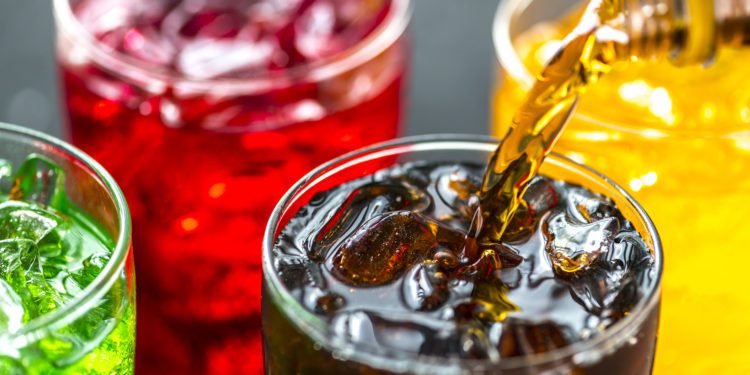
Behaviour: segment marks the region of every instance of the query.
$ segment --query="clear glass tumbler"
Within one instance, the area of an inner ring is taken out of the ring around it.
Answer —
[[[69,134],[73,143],[95,157],[111,172],[123,188],[132,209],[137,256],[136,265],[140,279],[137,365],[139,373],[260,373],[262,369],[260,322],[261,242],[265,221],[283,192],[305,173],[324,161],[354,149],[395,137],[399,133],[409,54],[407,28],[411,12],[411,0],[357,1],[191,1],[56,0],[57,48]],[[328,38],[327,34],[341,25],[339,17],[372,18],[373,23],[361,25],[363,33]],[[317,56],[343,44],[351,46],[332,55]],[[273,36],[263,34],[276,27]]]
[[[23,128],[0,123],[0,237],[0,374],[133,374],[135,344],[135,292],[130,219],[128,208],[122,193],[112,178],[96,161],[72,146],[49,136]]]
[[[655,257],[657,284],[650,294],[644,296],[630,314],[596,337],[545,353],[532,356],[511,358],[492,364],[485,361],[421,356],[395,350],[378,350],[369,345],[356,344],[334,333],[327,323],[300,304],[280,280],[272,258],[272,250],[280,232],[299,209],[307,204],[315,194],[397,164],[421,161],[484,165],[497,148],[497,140],[489,137],[446,135],[432,135],[402,139],[366,148],[331,161],[317,168],[290,189],[276,207],[267,226],[263,247],[263,323],[267,372],[274,373],[446,374],[473,373],[529,374],[529,373],[648,374],[652,368],[659,314],[660,293],[658,284],[661,277],[662,253],[659,237],[651,221],[641,207],[622,189],[607,178],[588,168],[554,153],[542,164],[541,175],[579,185],[611,198],[643,238]]]

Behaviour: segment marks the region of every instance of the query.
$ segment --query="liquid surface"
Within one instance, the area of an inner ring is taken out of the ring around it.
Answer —
[[[750,330],[750,324],[744,316],[750,307],[750,298],[735,286],[743,284],[745,271],[741,262],[723,262],[721,267],[708,267],[698,259],[729,257],[742,247],[750,230],[750,216],[740,208],[750,205],[750,136],[746,131],[750,125],[750,100],[745,83],[750,79],[750,71],[745,62],[750,56],[750,50],[722,50],[714,64],[707,68],[696,66],[679,68],[666,61],[636,61],[616,67],[581,97],[577,111],[554,149],[600,171],[628,190],[644,207],[656,224],[666,250],[662,311],[655,369],[656,374],[750,373],[747,355],[750,350],[747,334]],[[540,24],[517,37],[514,46],[532,74],[537,74],[578,20],[576,16],[554,23]],[[494,134],[505,134],[514,110],[525,100],[527,86],[516,77],[506,75],[495,99]],[[708,316],[722,316],[713,320],[710,329],[685,330]],[[698,270],[708,283],[696,283],[694,273]]]
[[[333,334],[373,350],[391,349],[430,356],[484,359],[494,362],[506,358],[550,351],[600,334],[652,292],[656,279],[651,252],[609,199],[580,187],[538,176],[531,182],[519,211],[507,230],[494,264],[489,258],[474,259],[464,252],[468,231],[479,201],[482,167],[474,165],[408,164],[390,168],[315,195],[282,230],[273,251],[273,262],[281,280],[301,305],[327,321]]]
[[[135,59],[135,63],[150,72],[165,72],[202,80],[236,77],[244,84],[246,78],[260,76],[274,80],[269,86],[232,88],[218,83],[197,87],[181,82],[140,80],[131,70],[117,69],[89,55],[85,42],[62,34],[57,41],[71,141],[96,159],[114,176],[127,198],[133,218],[136,267],[140,286],[137,365],[139,374],[226,374],[263,372],[260,327],[261,241],[268,217],[285,190],[314,167],[341,154],[397,136],[400,124],[402,79],[407,63],[405,40],[400,39],[373,57],[328,79],[313,81],[298,72],[318,62],[339,57],[339,52],[365,39],[392,9],[390,1],[353,0],[277,1],[75,1],[75,11],[89,31],[107,45]],[[249,50],[266,49],[269,44],[271,56],[244,53]],[[258,57],[257,61],[242,61],[242,57]],[[266,11],[274,17],[263,20]]]
[[[49,335],[27,344],[11,341],[10,336],[17,333],[29,322],[56,311],[66,305],[94,280],[109,261],[114,245],[111,238],[81,212],[71,205],[65,196],[63,171],[49,160],[31,154],[13,173],[13,166],[8,162],[0,159],[0,374],[30,373],[103,374],[127,374],[133,372],[134,338],[134,316],[126,294],[110,292],[90,310],[83,313],[81,318]]]

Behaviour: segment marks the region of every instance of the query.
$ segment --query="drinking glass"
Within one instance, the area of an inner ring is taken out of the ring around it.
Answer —
[[[427,356],[355,343],[333,332],[328,323],[302,306],[283,284],[274,265],[272,251],[277,238],[290,219],[318,193],[397,164],[422,161],[478,165],[485,165],[496,149],[498,140],[487,137],[452,135],[430,135],[403,139],[377,145],[348,154],[320,166],[294,185],[278,203],[267,226],[263,243],[263,323],[267,371],[275,374],[298,373],[432,374],[485,373],[518,374],[541,373],[578,373],[597,374],[649,374],[652,367],[659,315],[659,282],[661,275],[662,255],[659,237],[650,219],[639,205],[622,189],[607,178],[588,168],[554,153],[542,165],[540,173],[553,179],[579,185],[611,198],[624,216],[641,235],[655,258],[656,286],[638,302],[630,314],[594,338],[556,350],[532,356],[504,359],[494,364],[487,361]]]
[[[62,173],[64,184],[54,188],[64,190],[65,203],[58,208],[61,214],[76,219],[83,217],[93,227],[86,229],[86,235],[107,237],[105,243],[112,243],[111,253],[108,260],[90,282],[70,300],[64,302],[52,311],[27,321],[17,330],[0,331],[0,374],[132,374],[135,348],[135,293],[133,260],[131,242],[131,222],[125,198],[114,180],[96,161],[72,146],[42,133],[15,126],[0,123],[0,159],[18,167],[30,154],[51,161]],[[8,286],[5,279],[14,277],[6,268],[12,264],[12,255],[7,252],[3,260],[3,285]],[[7,318],[7,312],[12,311],[7,299],[12,297],[3,290],[3,309],[0,317]],[[26,282],[39,293],[44,286],[34,283],[34,279],[26,274]],[[65,239],[66,243],[87,245],[87,239]],[[65,290],[74,290],[79,287],[63,280]],[[46,176],[43,170],[35,170],[35,176],[40,179]],[[6,192],[8,180],[3,177],[0,182]],[[3,227],[4,234],[11,228]]]
[[[411,12],[411,0],[391,0],[377,27],[345,51],[289,68],[264,70],[251,74],[210,75],[266,47],[235,39],[233,49],[223,54],[215,51],[226,46],[226,28],[238,14],[215,14],[224,7],[246,6],[262,12],[284,4],[312,5],[316,22],[325,20],[327,1],[302,2],[159,1],[108,1],[56,0],[57,52],[69,133],[72,142],[96,158],[111,172],[123,188],[132,209],[137,256],[136,267],[140,278],[137,365],[139,373],[258,373],[262,371],[260,323],[261,245],[263,227],[275,203],[291,184],[321,162],[366,145],[396,137],[400,128],[405,76],[409,64],[407,27]],[[208,43],[200,40],[179,51],[189,63],[180,71],[159,64],[169,44],[147,29],[125,26],[127,44],[136,51],[129,55],[107,44],[117,35],[96,32],[115,23],[140,22],[162,11],[167,3],[178,6],[161,21],[162,27],[201,6],[211,8],[186,22],[179,32],[196,27],[221,35]],[[304,46],[319,46],[314,32]],[[360,11],[373,2],[351,2]],[[268,22],[277,22],[280,15],[270,14]]]

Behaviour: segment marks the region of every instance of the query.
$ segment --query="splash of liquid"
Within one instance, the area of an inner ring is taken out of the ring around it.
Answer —
[[[564,39],[562,46],[544,68],[521,106],[513,118],[511,126],[492,157],[485,173],[480,194],[480,206],[475,215],[471,233],[479,249],[486,249],[499,244],[520,204],[528,186],[559,137],[576,105],[578,97],[610,71],[615,63],[623,59],[623,46],[628,44],[627,36],[611,25],[616,19],[617,0],[592,0],[586,8],[577,27]]]

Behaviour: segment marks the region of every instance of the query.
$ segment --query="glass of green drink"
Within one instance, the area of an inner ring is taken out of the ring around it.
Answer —
[[[128,374],[133,373],[135,320],[134,270],[132,262],[130,218],[124,197],[111,176],[94,160],[66,143],[36,132],[0,123],[0,374]]]

